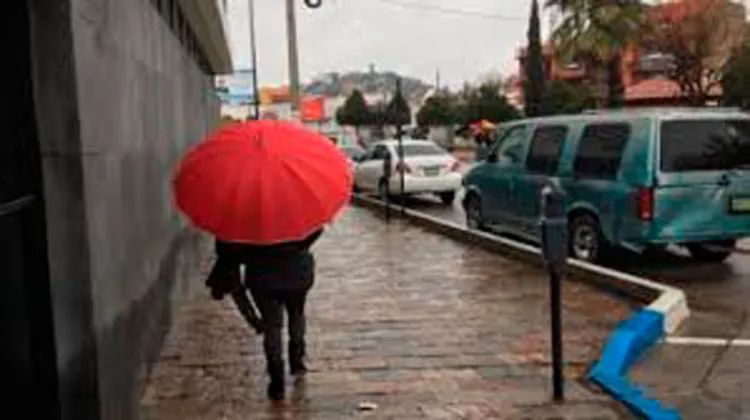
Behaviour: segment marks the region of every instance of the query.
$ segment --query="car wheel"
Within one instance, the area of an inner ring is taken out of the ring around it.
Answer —
[[[570,256],[579,260],[592,263],[598,263],[602,260],[606,252],[606,242],[603,237],[598,221],[592,215],[583,215],[573,219],[569,226],[569,248]]]
[[[471,194],[466,199],[464,208],[466,216],[466,224],[469,229],[478,230],[486,230],[486,227],[484,223],[483,218],[480,198],[475,194]]]
[[[452,191],[448,192],[443,192],[438,194],[441,200],[444,204],[449,205],[453,203],[455,199],[456,195],[456,191]]]
[[[734,247],[735,247],[736,241],[732,240],[721,241],[698,243],[692,243],[687,245],[688,250],[693,258],[698,261],[716,263],[722,262],[730,256]]]

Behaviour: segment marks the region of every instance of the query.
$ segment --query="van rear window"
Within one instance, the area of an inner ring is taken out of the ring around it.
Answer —
[[[750,120],[739,119],[733,120],[720,120],[682,120],[666,121],[661,124],[661,160],[660,167],[663,172],[709,171],[715,170],[750,169]]]

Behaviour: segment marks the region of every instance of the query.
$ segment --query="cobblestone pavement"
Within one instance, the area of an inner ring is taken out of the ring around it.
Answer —
[[[746,362],[750,355],[750,347],[743,346],[729,347],[723,345],[663,344],[649,354],[645,360],[634,367],[631,377],[662,401],[678,408],[685,419],[750,419],[750,365]],[[694,261],[682,250],[672,248],[669,252],[655,253],[645,257],[625,252],[613,259],[612,268],[647,277],[685,290],[692,313],[689,320],[677,334],[684,337],[736,339],[750,340],[750,315],[747,302],[750,297],[750,256],[745,253],[737,253],[723,263],[701,263]],[[432,197],[426,196],[413,198],[406,203],[409,207],[450,221],[465,224],[465,215],[460,205],[461,193],[452,206],[444,206]],[[745,240],[738,245],[744,249],[750,249],[750,240]]]
[[[264,392],[266,382],[259,338],[252,335],[228,302],[216,302],[202,296],[183,304],[142,401],[142,419],[336,419],[359,418],[394,419],[610,419],[629,418],[627,411],[581,379],[615,323],[630,314],[628,305],[579,283],[564,283],[564,329],[568,402],[560,406],[550,403],[548,336],[547,285],[544,272],[397,222],[387,225],[366,210],[352,208],[335,224],[315,248],[318,261],[318,279],[309,303],[310,372],[306,381],[291,388],[289,401],[280,405],[266,402]],[[363,402],[378,406],[365,412]]]

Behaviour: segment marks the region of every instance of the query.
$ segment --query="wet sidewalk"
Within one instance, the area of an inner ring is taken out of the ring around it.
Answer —
[[[609,419],[630,418],[624,409],[581,379],[588,365],[599,355],[600,348],[614,325],[630,313],[628,305],[580,283],[564,283],[564,330],[568,402],[562,405],[550,404],[547,281],[542,271],[398,222],[387,225],[368,211],[351,208],[314,248],[318,261],[317,282],[308,302],[310,373],[305,382],[289,388],[289,401],[279,408],[265,401],[266,380],[259,337],[252,334],[228,301],[217,303],[205,295],[185,303],[175,322],[142,401],[142,418],[163,420],[216,419],[340,419],[353,418],[406,419],[428,418],[433,419]],[[371,403],[375,409],[366,413],[360,410],[362,403]]]

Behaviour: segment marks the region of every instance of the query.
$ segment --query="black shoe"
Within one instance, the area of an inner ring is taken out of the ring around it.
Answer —
[[[301,376],[305,375],[308,371],[308,370],[303,361],[300,360],[299,362],[293,363],[290,364],[290,371],[291,375],[296,376]]]
[[[272,380],[268,387],[267,392],[268,398],[273,401],[283,401],[285,398],[285,386],[283,381],[274,381]]]

